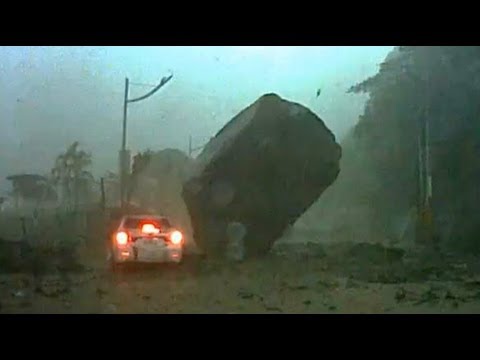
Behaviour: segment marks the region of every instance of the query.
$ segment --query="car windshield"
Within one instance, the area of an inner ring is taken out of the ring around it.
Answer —
[[[133,218],[127,218],[124,223],[124,227],[127,229],[138,229],[142,226],[140,225],[146,223],[151,223],[156,227],[162,229],[171,227],[171,225],[167,219],[163,218],[146,218],[148,217],[142,218],[135,218],[131,217]]]

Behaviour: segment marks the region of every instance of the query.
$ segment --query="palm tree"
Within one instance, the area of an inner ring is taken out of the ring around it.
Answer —
[[[92,174],[87,169],[91,164],[91,154],[79,149],[79,142],[75,141],[66,151],[65,153],[61,154],[56,158],[55,165],[51,173],[53,179],[57,186],[60,186],[64,204],[68,207],[72,206],[72,201],[74,209],[77,209],[79,201],[80,195],[87,196],[90,184],[94,181]]]
[[[13,189],[12,194],[17,208],[19,205],[19,200],[26,201],[35,202],[37,207],[41,205],[45,201],[52,201],[56,200],[56,193],[46,177],[35,174],[17,174],[8,176],[7,180],[11,181]]]

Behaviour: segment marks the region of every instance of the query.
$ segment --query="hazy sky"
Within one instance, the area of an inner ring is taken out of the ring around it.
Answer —
[[[0,188],[4,188],[6,175],[21,172],[48,173],[56,155],[64,150],[69,143],[79,140],[85,149],[93,153],[95,175],[117,168],[117,156],[120,145],[124,82],[127,76],[134,82],[154,84],[171,71],[174,75],[173,80],[148,100],[129,105],[128,146],[133,152],[147,148],[158,149],[172,147],[187,151],[189,134],[193,136],[194,145],[201,145],[237,113],[264,93],[274,92],[285,98],[304,104],[319,115],[340,139],[356,121],[363,108],[365,97],[346,94],[348,87],[374,74],[379,64],[393,47],[244,47],[0,47]],[[141,95],[150,89],[136,86],[131,88],[132,96]],[[321,95],[316,99],[317,88],[323,89]]]

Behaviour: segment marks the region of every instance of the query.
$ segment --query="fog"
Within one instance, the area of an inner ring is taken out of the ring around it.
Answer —
[[[120,146],[125,76],[135,83],[156,84],[164,76],[171,72],[175,75],[170,82],[150,99],[129,105],[128,146],[133,152],[146,149],[177,148],[187,152],[189,135],[193,137],[193,146],[202,145],[238,112],[265,93],[274,92],[287,99],[301,103],[317,113],[340,140],[362,113],[366,97],[346,94],[346,90],[352,85],[376,73],[378,66],[393,47],[263,47],[242,46],[238,47],[0,47],[0,189],[5,189],[7,183],[5,176],[15,173],[48,173],[56,156],[77,139],[93,156],[93,174],[98,175],[108,170],[117,171],[117,154]],[[144,94],[150,88],[138,86],[131,86],[131,97]],[[321,92],[317,98],[318,88]]]

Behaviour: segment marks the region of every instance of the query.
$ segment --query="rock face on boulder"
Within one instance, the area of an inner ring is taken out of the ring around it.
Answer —
[[[231,238],[245,247],[245,257],[265,254],[282,234],[322,193],[338,177],[341,149],[332,133],[318,117],[304,106],[284,100],[274,94],[267,94],[235,116],[205,147],[195,163],[183,187],[182,195],[190,215],[196,244],[210,255],[224,255]]]

